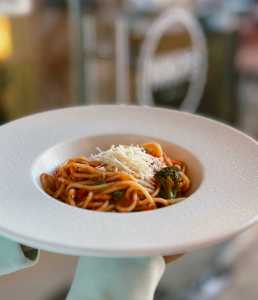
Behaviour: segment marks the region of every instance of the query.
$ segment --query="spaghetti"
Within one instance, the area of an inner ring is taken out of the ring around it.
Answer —
[[[165,153],[160,145],[156,143],[148,143],[141,146],[134,146],[114,145],[106,151],[101,151],[99,148],[99,153],[88,158],[81,156],[70,159],[60,166],[51,174],[44,173],[39,177],[44,191],[53,197],[67,204],[81,208],[98,211],[115,212],[122,212],[145,211],[172,205],[184,200],[190,188],[191,183],[187,173],[187,167],[185,163],[181,161],[172,159]]]

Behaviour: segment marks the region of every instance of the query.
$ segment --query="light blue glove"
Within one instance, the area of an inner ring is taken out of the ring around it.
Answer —
[[[30,267],[37,263],[39,258],[39,251],[34,249],[29,249],[25,246],[23,251],[22,246],[16,242],[7,239],[0,236],[0,275],[5,275],[26,268]]]
[[[155,257],[129,258],[110,258],[88,257],[81,257],[79,260],[74,280],[71,287],[67,300],[152,300],[157,286],[165,270],[165,263],[163,257],[159,256]]]
[[[67,300],[152,300],[157,286],[165,270],[165,263],[163,257],[159,256],[155,257],[119,258],[80,257],[75,276]],[[39,251],[34,249],[28,249],[24,248],[16,242],[0,237],[0,275],[8,274],[32,266],[37,263],[39,256]]]

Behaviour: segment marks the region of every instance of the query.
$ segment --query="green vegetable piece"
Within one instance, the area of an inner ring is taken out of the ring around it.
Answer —
[[[156,180],[160,185],[160,191],[159,196],[166,199],[175,199],[179,191],[179,187],[178,185],[181,178],[180,172],[176,167],[170,166],[172,167],[167,167],[163,168],[159,171],[154,176]]]
[[[118,201],[122,199],[124,195],[125,191],[124,193],[124,190],[116,190],[118,191],[114,191],[112,194],[112,198],[116,201]]]
[[[96,183],[97,185],[101,185],[106,183],[106,181],[102,179],[98,180]]]

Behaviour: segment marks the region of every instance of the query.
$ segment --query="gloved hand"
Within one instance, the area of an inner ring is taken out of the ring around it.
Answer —
[[[23,246],[18,243],[0,236],[0,275],[5,275],[26,268],[30,267],[34,265],[38,262],[39,256],[39,251],[25,246]]]
[[[120,258],[85,257],[81,257],[79,260],[75,276],[67,300],[148,300],[152,300],[157,286],[165,270],[165,261],[162,256],[157,256],[155,257]]]

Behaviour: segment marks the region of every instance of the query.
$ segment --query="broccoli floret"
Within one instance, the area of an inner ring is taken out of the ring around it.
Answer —
[[[179,191],[179,187],[178,185],[181,178],[180,172],[176,167],[172,166],[168,167],[166,167],[157,172],[154,177],[159,184],[160,186],[160,191],[159,196],[166,199],[172,199],[176,198],[177,194]]]

